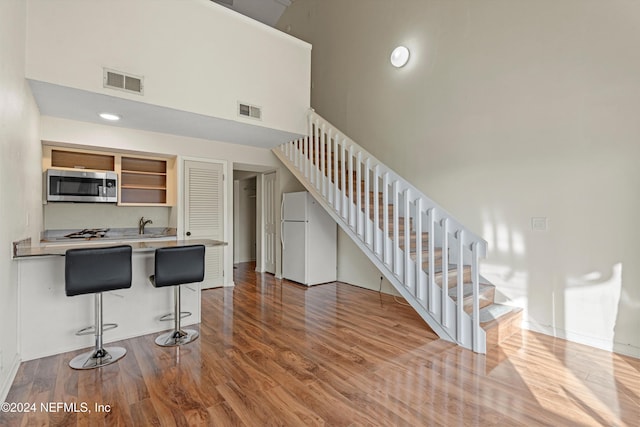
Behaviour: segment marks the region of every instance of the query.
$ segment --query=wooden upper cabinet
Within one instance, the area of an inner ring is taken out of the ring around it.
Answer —
[[[107,152],[43,145],[43,172],[50,168],[63,169],[76,169],[106,171],[116,171],[119,175],[118,186],[119,190],[118,205],[163,206],[175,206],[176,180],[175,157],[171,158],[132,155],[114,152]]]

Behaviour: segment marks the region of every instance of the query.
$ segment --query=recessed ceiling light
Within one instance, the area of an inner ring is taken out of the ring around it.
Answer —
[[[120,120],[120,116],[114,114],[108,113],[100,113],[99,115],[102,119],[110,121],[116,121]]]
[[[398,46],[393,50],[391,54],[390,61],[393,66],[397,68],[403,67],[408,62],[410,54],[409,49],[404,46]]]

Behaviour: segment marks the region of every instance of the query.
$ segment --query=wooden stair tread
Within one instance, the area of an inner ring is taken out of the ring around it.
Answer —
[[[471,283],[464,283],[463,286],[463,298],[466,298],[472,296],[473,291]],[[479,286],[479,291],[481,295],[485,291],[495,289],[495,286],[490,284],[480,283]],[[457,300],[457,286],[449,287],[448,294],[453,300]]]
[[[482,309],[494,303],[495,291],[495,286],[490,284],[480,283],[479,286],[479,308]],[[463,310],[468,313],[473,313],[473,286],[470,282],[463,284]],[[448,293],[452,300],[457,301],[457,294],[458,288],[457,285],[449,288]]]

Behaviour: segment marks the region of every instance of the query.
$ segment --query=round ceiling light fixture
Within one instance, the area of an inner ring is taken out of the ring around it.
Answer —
[[[110,121],[116,121],[120,120],[120,116],[110,113],[100,113],[99,115],[102,119]]]
[[[407,64],[410,56],[410,52],[408,48],[404,46],[397,46],[392,52],[390,57],[390,61],[393,66],[397,68],[400,68]]]

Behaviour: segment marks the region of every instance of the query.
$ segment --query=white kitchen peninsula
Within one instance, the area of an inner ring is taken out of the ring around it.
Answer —
[[[19,350],[23,361],[93,346],[94,335],[76,336],[75,331],[94,324],[93,295],[65,296],[65,250],[73,248],[111,246],[119,244],[132,245],[132,288],[104,293],[104,323],[117,323],[119,327],[103,334],[106,343],[167,330],[172,327],[171,321],[159,321],[160,317],[173,311],[173,290],[169,288],[154,288],[147,279],[154,271],[154,249],[161,247],[203,244],[207,247],[224,246],[225,242],[210,240],[173,240],[158,239],[150,241],[84,241],[80,243],[44,246],[31,246],[27,240],[14,247],[14,259],[18,264],[18,308]],[[183,285],[182,298],[182,311],[190,311],[193,315],[183,319],[183,325],[200,324],[200,284]]]

